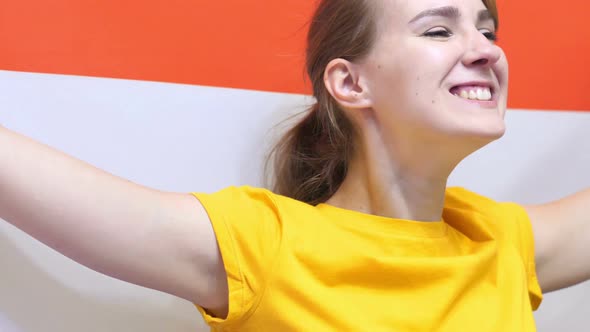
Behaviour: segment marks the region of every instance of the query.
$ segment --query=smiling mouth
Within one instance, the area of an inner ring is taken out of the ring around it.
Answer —
[[[494,97],[494,91],[492,87],[486,86],[459,86],[453,87],[450,91],[450,93],[459,98],[472,101],[489,102],[493,101]]]

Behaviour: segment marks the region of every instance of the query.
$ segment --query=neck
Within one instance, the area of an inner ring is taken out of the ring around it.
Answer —
[[[422,142],[411,146],[404,144],[387,144],[377,130],[365,130],[365,135],[360,142],[349,165],[347,176],[338,190],[326,203],[343,208],[370,214],[393,218],[420,221],[438,221],[442,220],[447,180],[450,174],[457,165],[468,153],[471,149],[460,151],[451,151],[442,147],[453,145],[427,139],[418,140],[414,138],[386,140],[396,142]]]
[[[355,162],[350,165],[348,174],[338,191],[326,203],[339,207],[375,215],[399,219],[423,221],[441,221],[447,177],[429,178],[424,178],[412,172],[404,172],[380,171],[372,163]]]

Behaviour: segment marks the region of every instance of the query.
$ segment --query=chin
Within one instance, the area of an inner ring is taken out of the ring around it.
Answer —
[[[495,119],[492,121],[479,121],[475,123],[471,122],[468,126],[463,125],[452,129],[448,127],[444,131],[446,132],[445,136],[449,137],[452,141],[457,141],[462,144],[469,142],[471,142],[470,146],[482,147],[490,143],[503,137],[506,132],[506,127],[503,119]]]
[[[457,131],[460,131],[462,135],[478,138],[491,140],[495,140],[503,137],[506,132],[506,125],[504,117],[495,112],[483,115],[464,117],[460,119],[455,119],[454,124],[460,126]]]
[[[506,128],[504,123],[493,126],[489,126],[478,128],[470,128],[461,135],[463,139],[467,138],[474,141],[480,146],[484,146],[503,137],[506,132]]]
[[[496,139],[503,137],[506,132],[506,127],[503,121],[502,122],[495,125],[483,127],[484,128],[478,128],[478,130],[474,130],[473,135],[480,136],[483,138]]]

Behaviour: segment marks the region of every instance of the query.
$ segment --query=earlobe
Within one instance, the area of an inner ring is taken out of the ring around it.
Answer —
[[[327,90],[338,103],[342,107],[350,109],[356,109],[367,108],[371,106],[367,88],[362,81],[357,66],[349,61],[342,59],[334,59],[327,65],[324,75],[324,82]]]

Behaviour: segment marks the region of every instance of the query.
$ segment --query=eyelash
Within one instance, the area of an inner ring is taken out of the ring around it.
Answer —
[[[445,29],[446,30],[442,30],[430,31],[423,34],[423,35],[427,37],[442,38],[448,38],[452,36],[451,32]],[[493,32],[486,32],[482,33],[487,39],[495,43],[498,39],[497,34]]]
[[[489,40],[493,42],[497,42],[498,38],[496,33],[492,32],[486,32],[482,34]]]

